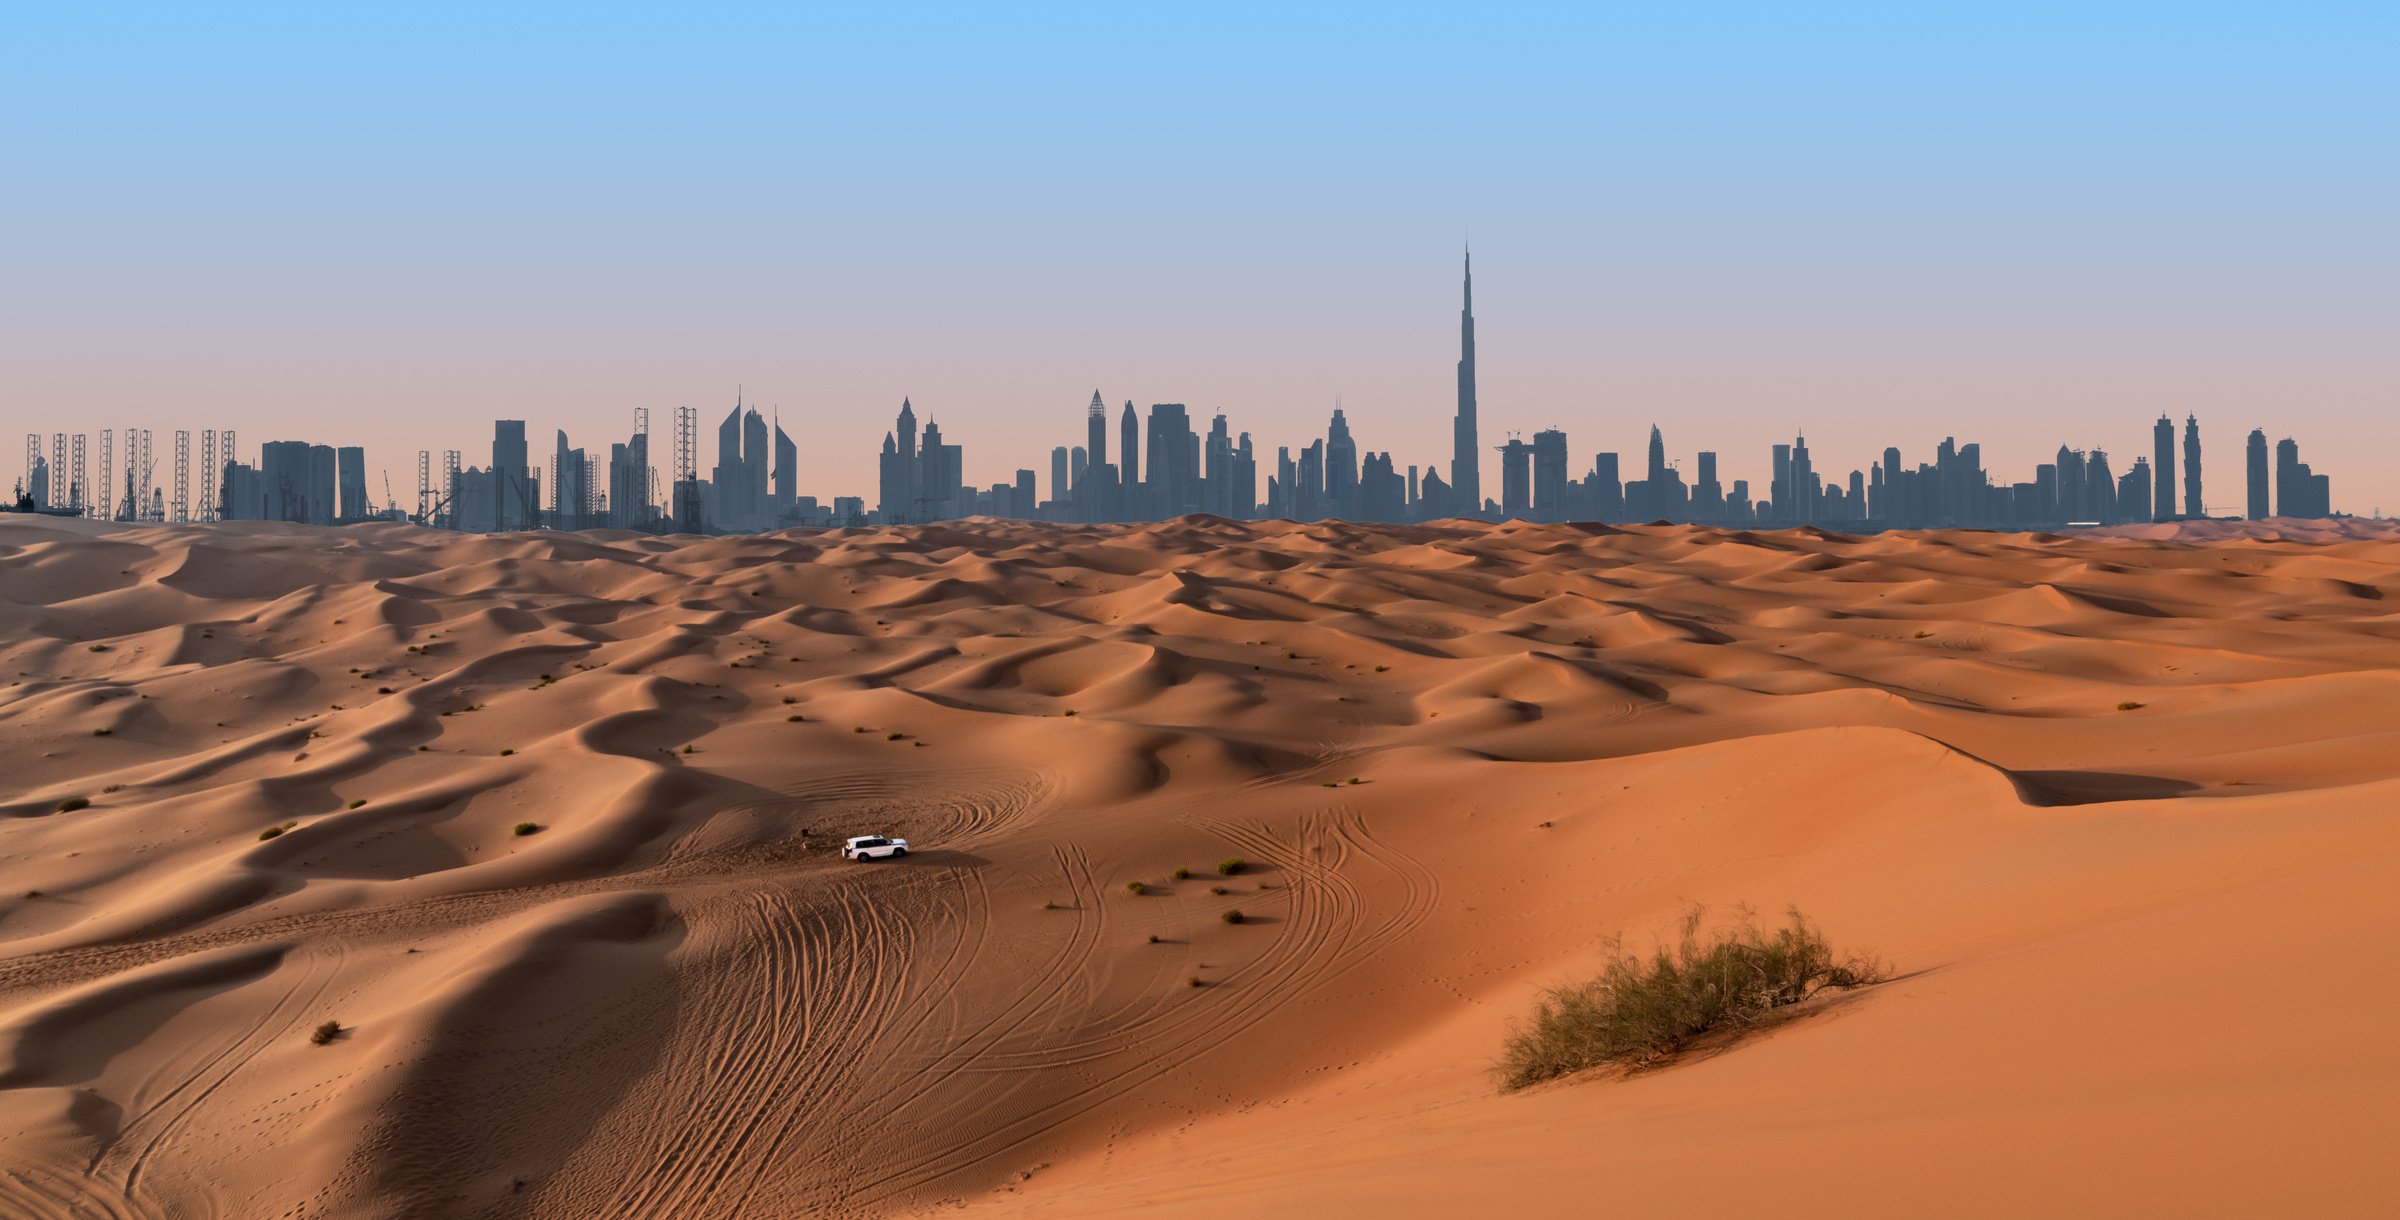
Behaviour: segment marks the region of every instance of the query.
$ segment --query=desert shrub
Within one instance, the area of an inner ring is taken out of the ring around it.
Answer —
[[[354,810],[362,807],[367,804],[366,800],[362,798],[352,800],[348,805],[349,809]]]
[[[56,811],[62,813],[77,811],[88,807],[90,803],[86,797],[77,796],[64,799],[56,806]]]
[[[500,757],[512,756],[515,752],[513,748],[505,748],[498,753]]]
[[[257,836],[260,841],[272,840],[282,835],[285,831],[284,826],[271,826],[262,830]]]
[[[795,714],[787,717],[787,722],[797,723],[804,721],[804,716]]]
[[[343,1032],[343,1027],[336,1021],[327,1020],[313,1029],[309,1039],[312,1045],[322,1046],[330,1043]]]
[[[109,651],[108,646],[104,644],[95,643],[88,646],[88,651],[95,653]]]
[[[1237,856],[1225,859],[1217,865],[1217,872],[1223,876],[1232,876],[1241,873],[1246,866],[1246,861],[1242,858]]]
[[[1059,909],[1056,901],[1045,901],[1043,908],[1046,911],[1054,911]]]
[[[904,734],[897,732],[893,732],[887,735],[887,741],[898,741],[904,739]]]
[[[517,837],[529,836],[545,829],[541,825],[533,822],[521,822],[514,825],[511,832]]]
[[[1227,888],[1221,885],[1212,885],[1209,889],[1211,896],[1224,896],[1230,892]]]
[[[2134,701],[2124,701],[2116,705],[2117,710],[2122,711],[2128,711],[2140,709],[2146,705],[2142,703]]]
[[[1138,896],[1145,894],[1148,888],[1145,882],[1136,880],[1126,883],[1125,887],[1128,893]]]
[[[1241,911],[1237,909],[1225,911],[1221,917],[1226,924],[1238,925],[1245,922],[1245,917]]]
[[[93,731],[92,735],[96,737],[112,736],[113,730],[106,728],[100,728]]]
[[[1531,1020],[1510,1037],[1498,1067],[1503,1089],[1515,1089],[1603,1064],[1639,1066],[1669,1057],[1710,1031],[1751,1029],[1767,1021],[1775,1011],[1805,1001],[1826,987],[1856,987],[1885,978],[1881,964],[1864,956],[1839,957],[1795,908],[1784,926],[1763,934],[1747,915],[1714,932],[1703,933],[1703,911],[1687,914],[1675,943],[1658,945],[1647,957],[1624,950],[1621,942],[1612,942],[1609,960],[1597,979],[1552,989],[1538,1004]]]
[[[1190,869],[1183,867],[1176,867],[1171,874],[1172,878],[1177,881],[1184,881],[1189,879],[1192,875]]]
[[[1154,945],[1160,943],[1160,937],[1155,934],[1151,934],[1148,938],[1148,943]]]

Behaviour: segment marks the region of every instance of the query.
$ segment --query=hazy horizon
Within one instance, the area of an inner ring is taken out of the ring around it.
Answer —
[[[2106,449],[2123,472],[2161,412],[2202,421],[2210,506],[2239,511],[2243,436],[2295,437],[2345,512],[2400,511],[2400,256],[2388,218],[2400,210],[2400,91],[2381,61],[2400,17],[2360,6],[2263,13],[2053,5],[1928,12],[1904,6],[1486,14],[1445,8],[977,11],[414,7],[379,15],[283,8],[22,13],[0,59],[0,122],[20,171],[0,308],[0,412],[10,434],[150,427],[163,462],[174,428],[368,447],[369,488],[412,500],[416,449],[488,458],[492,418],[526,419],[538,455],[556,428],[600,453],[648,406],[662,466],[675,405],[700,408],[704,469],[737,386],[799,441],[802,494],[875,496],[873,457],[904,395],[966,450],[970,483],[998,482],[1080,439],[1087,400],[1187,403],[1199,427],[1220,411],[1266,455],[1320,435],[1338,397],[1362,446],[1423,467],[1448,460],[1460,245],[1474,242],[1483,443],[1563,426],[1577,473],[1611,450],[1634,472],[1654,421],[1676,460],[1716,449],[1726,478],[1765,482],[1768,446],[1803,431],[1830,481],[1898,444],[1913,465],[1946,436],[1980,443],[1996,482],[2022,480],[2060,444]]]

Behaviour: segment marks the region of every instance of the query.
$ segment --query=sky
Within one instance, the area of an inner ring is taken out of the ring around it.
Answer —
[[[1474,247],[1483,443],[1563,427],[1579,474],[1601,450],[1637,458],[1654,421],[1677,459],[1716,449],[1726,477],[1765,483],[1770,445],[1805,432],[1820,471],[1848,472],[1897,444],[1913,464],[1948,436],[1979,443],[1997,481],[2022,480],[2061,445],[2106,449],[2124,471],[2161,413],[2201,420],[2211,507],[2238,513],[2243,436],[2295,437],[2345,512],[2400,511],[2400,5],[2073,3],[1411,5],[0,4],[0,428],[8,436],[121,428],[238,430],[246,460],[268,439],[359,445],[408,504],[420,448],[488,462],[492,418],[526,419],[538,454],[557,428],[599,453],[647,406],[662,456],[677,405],[700,409],[704,470],[737,391],[796,437],[802,494],[874,496],[874,456],[904,396],[965,448],[970,482],[997,483],[1079,439],[1088,400],[1187,403],[1199,427],[1220,411],[1265,454],[1318,437],[1338,401],[1364,448],[1427,467],[1448,462],[1462,246]]]

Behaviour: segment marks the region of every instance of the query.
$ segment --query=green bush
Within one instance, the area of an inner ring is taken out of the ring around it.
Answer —
[[[1223,876],[1232,876],[1240,873],[1246,868],[1246,861],[1242,858],[1237,856],[1228,858],[1218,863],[1217,872]]]
[[[1148,888],[1145,882],[1135,880],[1127,883],[1125,887],[1128,893],[1138,896],[1145,894]]]
[[[1687,914],[1675,944],[1660,946],[1645,958],[1612,942],[1610,958],[1597,979],[1552,989],[1538,1004],[1530,1022],[1511,1035],[1498,1066],[1503,1089],[1515,1089],[1604,1064],[1642,1066],[1671,1056],[1707,1032],[1759,1027],[1777,1010],[1805,1001],[1826,987],[1855,987],[1883,980],[1882,965],[1868,957],[1839,957],[1795,908],[1784,927],[1763,934],[1747,916],[1704,936],[1701,910]]]
[[[1225,911],[1221,917],[1226,924],[1237,925],[1245,923],[1245,917],[1241,911],[1237,909]]]
[[[1171,872],[1172,878],[1176,881],[1183,881],[1187,880],[1192,876],[1191,872],[1188,868],[1178,867]]]
[[[539,832],[545,827],[533,822],[521,822],[514,825],[512,829],[514,835],[520,837],[529,836]]]
[[[285,831],[284,826],[271,826],[261,831],[257,836],[260,841],[267,841],[281,836]]]
[[[56,807],[56,811],[62,813],[77,811],[88,807],[90,803],[88,798],[77,796],[62,800]]]

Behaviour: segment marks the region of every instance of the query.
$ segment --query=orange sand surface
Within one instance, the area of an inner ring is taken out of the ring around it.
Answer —
[[[1683,527],[1172,523],[1094,528],[993,523],[718,539],[607,534],[462,537],[403,527],[132,527],[0,517],[0,1216],[1413,1216],[2367,1216],[2400,1212],[2400,539],[2378,524],[2140,527],[2130,536],[1754,533]],[[1490,1068],[1539,991],[1592,973],[1611,933],[1645,944],[1693,906],[1804,909],[1838,947],[1880,953],[1897,977],[1662,1068],[1498,1094]],[[911,839],[908,860],[847,865],[838,840],[875,831]]]

